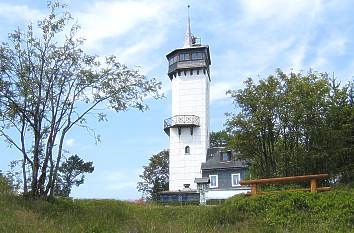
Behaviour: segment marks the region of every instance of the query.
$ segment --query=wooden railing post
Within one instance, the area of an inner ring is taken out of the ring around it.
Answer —
[[[256,195],[257,193],[257,184],[253,183],[251,186],[251,195]]]
[[[310,182],[310,191],[313,192],[317,192],[317,181],[314,177],[314,179],[311,179]]]

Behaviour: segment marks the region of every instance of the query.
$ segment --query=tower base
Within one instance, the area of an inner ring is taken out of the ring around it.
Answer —
[[[182,203],[180,204],[187,203],[199,203],[200,198],[199,194],[200,195],[197,191],[197,190],[188,190],[184,191],[166,191],[160,192],[160,201],[164,203]]]

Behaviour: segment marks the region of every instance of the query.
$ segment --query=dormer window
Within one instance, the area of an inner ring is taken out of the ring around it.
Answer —
[[[185,154],[190,154],[190,148],[191,147],[187,146],[185,148]]]
[[[231,159],[231,151],[227,151],[225,152],[221,152],[220,156],[220,160],[223,161],[230,161]]]

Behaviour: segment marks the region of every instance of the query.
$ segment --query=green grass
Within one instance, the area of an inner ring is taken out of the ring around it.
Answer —
[[[354,232],[354,191],[342,189],[325,193],[312,194],[308,193],[284,193],[253,197],[239,196],[227,200],[223,204],[203,207],[193,205],[177,206],[170,206],[155,204],[139,204],[113,200],[82,200],[56,199],[51,202],[41,201],[30,201],[19,197],[8,195],[0,195],[0,232],[23,232],[30,233],[34,232],[65,233],[96,232],[94,233],[115,232],[134,233],[138,232],[159,233],[167,233],[200,232],[204,233],[255,232]]]

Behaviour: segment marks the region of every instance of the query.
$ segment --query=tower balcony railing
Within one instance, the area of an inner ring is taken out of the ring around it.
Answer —
[[[192,115],[177,115],[164,120],[164,129],[167,134],[169,134],[169,129],[172,128],[194,127],[199,127],[200,125],[200,119],[198,116]]]

